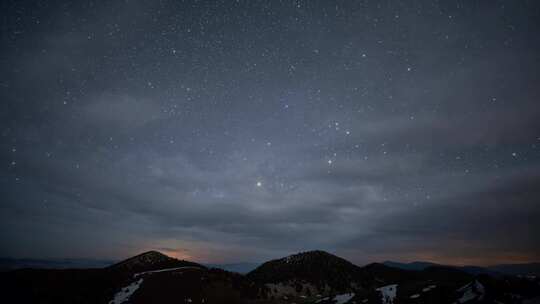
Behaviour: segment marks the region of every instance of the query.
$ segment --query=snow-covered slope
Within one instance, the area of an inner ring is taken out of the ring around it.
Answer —
[[[114,295],[113,300],[110,301],[109,304],[119,304],[127,302],[129,299],[133,294],[140,286],[143,282],[143,281],[142,277],[141,279],[135,281],[123,288]]]
[[[460,288],[457,292],[461,294],[461,296],[457,301],[456,303],[465,303],[474,300],[482,300],[484,296],[485,292],[485,289],[483,285],[477,280],[474,281]]]

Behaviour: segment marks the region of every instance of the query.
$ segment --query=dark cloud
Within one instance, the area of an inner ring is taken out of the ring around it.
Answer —
[[[527,251],[540,252],[538,245],[538,235],[534,232],[540,228],[534,219],[538,217],[540,209],[537,203],[539,176],[516,177],[497,181],[488,185],[484,188],[475,189],[470,193],[465,193],[443,200],[400,211],[380,222],[377,230],[386,235],[417,236],[425,237],[427,242],[434,242],[438,239],[442,238],[446,240],[458,240],[483,244],[490,249],[494,244],[503,245],[517,252]]]

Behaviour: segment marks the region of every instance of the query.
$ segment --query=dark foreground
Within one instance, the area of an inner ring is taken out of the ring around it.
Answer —
[[[362,267],[357,266],[341,258],[322,251],[306,252],[267,262],[245,275],[207,267],[196,263],[174,259],[153,250],[108,267],[97,269],[67,269],[61,270],[23,269],[0,273],[1,303],[93,303],[108,303],[112,304],[129,303],[327,303],[343,304],[350,303],[400,304],[405,303],[503,303],[507,304],[520,303],[528,304],[540,303],[540,280],[534,276],[517,276],[498,273],[472,274],[462,269],[440,266],[432,266],[419,270],[406,270],[375,263]]]

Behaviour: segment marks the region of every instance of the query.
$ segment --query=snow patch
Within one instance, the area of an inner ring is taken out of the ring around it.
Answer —
[[[430,285],[422,289],[422,292],[427,292],[437,287],[436,285]]]
[[[382,304],[394,304],[394,300],[396,297],[398,284],[392,284],[390,285],[384,286],[376,289],[376,290],[381,292],[382,300]]]
[[[120,304],[125,302],[129,300],[129,299],[138,288],[139,288],[143,281],[143,279],[142,278],[138,280],[123,288],[118,292],[115,295],[113,299],[108,303],[111,304]]]
[[[344,304],[349,302],[355,295],[354,293],[346,293],[348,294],[344,294],[336,295],[333,299],[334,302],[335,300],[335,304]]]
[[[485,292],[485,289],[483,285],[477,280],[474,281],[458,289],[458,292],[463,292],[462,296],[457,301],[457,303],[464,303],[470,301],[474,299],[482,300],[484,296]]]
[[[188,269],[196,269],[200,270],[201,269],[200,267],[192,266],[183,266],[185,267],[180,267],[161,269],[157,270],[147,271],[139,273],[134,274],[134,278],[136,278],[143,275],[155,273],[166,272],[179,270]]]

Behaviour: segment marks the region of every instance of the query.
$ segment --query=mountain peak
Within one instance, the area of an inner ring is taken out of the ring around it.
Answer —
[[[146,271],[161,268],[173,267],[186,266],[200,266],[198,264],[186,261],[182,261],[168,256],[160,252],[152,250],[137,255],[120,262],[109,267],[111,269],[121,270],[131,272],[135,272]]]
[[[309,284],[317,290],[317,293],[326,293],[330,290],[341,291],[350,291],[353,284],[359,284],[362,276],[361,269],[357,266],[344,259],[324,251],[318,250],[314,250],[295,254],[266,262],[246,275],[256,282],[266,284],[282,284],[294,286],[298,284]]]
[[[170,257],[162,253],[157,251],[152,250],[137,255],[127,259],[123,262],[132,262],[136,261],[140,263],[151,263],[173,259],[173,258]]]
[[[325,251],[319,250],[313,250],[311,251],[301,252],[284,257],[280,259],[277,260],[279,261],[283,261],[287,263],[296,262],[302,261],[303,260],[307,258],[316,258],[320,259],[331,258],[340,258],[336,256]]]
[[[172,258],[158,251],[152,250],[148,251],[147,251],[133,257],[144,258]]]

